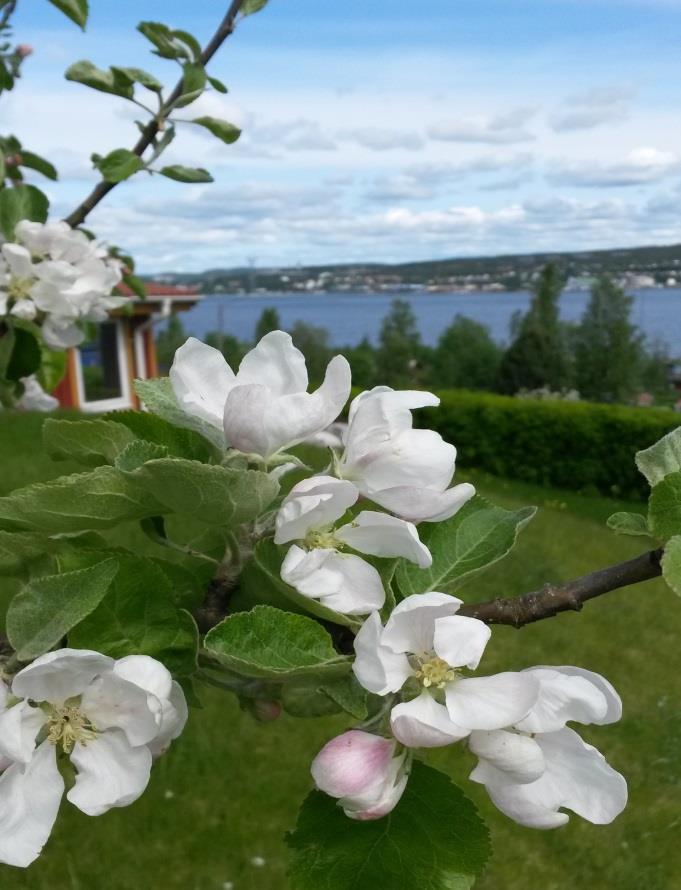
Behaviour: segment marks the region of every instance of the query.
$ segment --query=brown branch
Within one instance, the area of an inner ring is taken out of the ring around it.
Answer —
[[[165,117],[172,109],[178,98],[182,95],[183,85],[183,77],[178,82],[160,110],[159,115],[148,123],[138,141],[132,149],[133,153],[140,157],[151,144],[160,130],[161,123]],[[200,57],[202,64],[206,65],[224,42],[234,30],[237,16],[245,0],[233,0],[223,20],[213,36],[203,50]],[[72,228],[82,224],[93,209],[117,184],[101,180],[83,201],[65,220]]]
[[[662,549],[657,549],[642,554],[630,560],[591,573],[561,585],[546,584],[541,590],[510,598],[499,598],[485,602],[461,606],[458,614],[480,619],[488,624],[504,624],[519,628],[530,623],[554,616],[561,612],[570,610],[579,611],[587,601],[613,590],[652,579],[661,575],[661,565]]]

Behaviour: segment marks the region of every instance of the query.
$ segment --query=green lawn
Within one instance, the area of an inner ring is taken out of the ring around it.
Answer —
[[[481,890],[669,890],[680,885],[681,848],[676,839],[681,820],[678,798],[681,791],[681,658],[677,641],[681,619],[681,603],[658,581],[609,594],[586,606],[581,614],[565,614],[519,631],[497,627],[482,666],[489,672],[541,664],[576,664],[605,673],[622,695],[626,712],[620,724],[583,731],[629,780],[630,805],[611,827],[595,827],[574,817],[568,826],[550,833],[519,828],[493,809],[481,788],[465,780],[474,760],[461,746],[439,750],[430,759],[464,786],[489,823],[496,852],[484,878],[476,886]],[[92,820],[66,804],[43,857],[26,872],[0,867],[0,886],[5,890],[61,890],[89,888],[100,890],[167,890],[284,890],[286,853],[281,835],[294,824],[298,803],[310,787],[309,762],[324,741],[347,724],[340,718],[303,721],[285,717],[270,725],[258,725],[228,697],[206,689],[201,710],[194,710],[184,735],[156,766],[148,792],[135,805]],[[646,546],[645,540],[616,538],[604,526],[604,518],[623,504],[472,475],[482,492],[506,507],[535,503],[542,508],[512,555],[464,588],[463,597],[472,600],[524,592],[548,580],[559,581],[634,555]],[[40,453],[40,417],[0,417],[0,492],[71,470],[66,464],[53,464]],[[120,532],[131,543],[137,534],[131,529]]]

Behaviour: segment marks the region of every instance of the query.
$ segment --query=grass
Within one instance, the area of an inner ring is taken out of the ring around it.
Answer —
[[[678,643],[680,604],[659,580],[612,593],[587,605],[581,614],[566,614],[523,629],[496,628],[482,667],[488,672],[539,664],[577,664],[604,673],[622,694],[626,713],[619,725],[587,728],[583,732],[629,780],[629,808],[611,826],[597,827],[573,817],[567,826],[549,833],[517,827],[493,808],[481,787],[466,781],[474,760],[461,746],[438,750],[428,758],[463,786],[490,825],[496,853],[476,890],[643,890],[672,890],[681,872],[681,848],[676,838],[681,822],[678,800],[681,789],[681,660]],[[321,745],[347,724],[340,717],[301,721],[285,716],[271,725],[258,725],[229,697],[208,689],[201,693],[204,707],[193,711],[186,731],[154,768],[149,791],[132,806],[92,820],[66,803],[42,858],[25,872],[0,866],[0,886],[5,890],[77,890],[81,888],[149,890],[285,890],[286,852],[282,834],[295,823],[298,804],[310,787],[309,762]],[[617,538],[604,527],[604,520],[613,510],[642,508],[471,474],[480,491],[505,507],[536,503],[542,508],[511,555],[463,588],[462,597],[472,600],[531,591],[548,580],[558,582],[634,555],[646,546],[645,540]],[[39,419],[28,415],[0,419],[0,492],[71,470],[66,464],[53,464],[40,452]]]

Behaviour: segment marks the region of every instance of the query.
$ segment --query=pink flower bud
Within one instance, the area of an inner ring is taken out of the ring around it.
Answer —
[[[324,746],[312,763],[311,772],[317,788],[331,796],[339,799],[339,804],[350,818],[361,820],[378,819],[390,812],[398,802],[406,785],[407,777],[404,765],[406,753],[395,755],[396,741],[358,730],[351,730],[333,739]]]
[[[33,47],[27,44],[21,44],[16,47],[15,51],[20,58],[25,58],[33,53]]]
[[[281,703],[273,700],[259,699],[244,699],[242,705],[245,710],[248,710],[255,720],[262,723],[266,723],[271,722],[279,718],[282,712],[282,707]]]

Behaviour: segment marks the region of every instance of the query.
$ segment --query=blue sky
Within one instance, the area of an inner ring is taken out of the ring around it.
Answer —
[[[210,67],[231,89],[226,98],[211,92],[183,111],[185,117],[207,114],[227,118],[244,129],[241,141],[227,147],[189,125],[182,128],[165,161],[207,167],[216,179],[214,184],[187,186],[143,174],[115,189],[88,220],[99,235],[134,252],[144,272],[240,265],[253,256],[260,266],[317,262],[414,259],[556,249],[578,249],[681,241],[681,126],[681,63],[678,58],[681,0],[428,0],[271,0],[264,11],[243,21]],[[35,48],[16,91],[3,98],[4,123],[31,149],[51,155],[60,169],[61,181],[47,187],[55,214],[67,213],[95,182],[88,156],[134,143],[136,109],[125,102],[63,80],[63,72],[73,60],[145,67],[169,85],[175,81],[175,65],[152,56],[134,27],[140,19],[161,20],[207,39],[228,4],[215,1],[92,0],[88,31],[84,35],[43,0],[20,0],[14,38]]]

